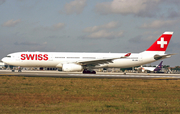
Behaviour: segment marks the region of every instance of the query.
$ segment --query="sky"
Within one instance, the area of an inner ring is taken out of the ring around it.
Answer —
[[[169,58],[163,60],[165,65],[176,66],[180,66],[180,62],[179,60],[180,56],[179,52],[180,44],[179,36],[180,38],[180,4],[179,0],[0,0],[0,58],[2,58],[8,54],[15,52],[28,51],[73,52],[95,52],[128,53],[126,52],[138,53],[144,51],[150,47],[160,35],[166,31],[173,31],[174,33],[166,52],[167,54],[176,53],[178,54]],[[152,63],[150,65],[157,65],[160,61]]]

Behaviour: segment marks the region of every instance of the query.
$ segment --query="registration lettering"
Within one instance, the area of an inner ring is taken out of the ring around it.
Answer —
[[[21,60],[40,60],[41,61],[42,60],[47,61],[48,59],[48,54],[21,54]]]

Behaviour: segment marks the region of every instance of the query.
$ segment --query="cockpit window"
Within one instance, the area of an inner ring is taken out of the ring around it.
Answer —
[[[12,57],[8,55],[6,57],[10,58]]]

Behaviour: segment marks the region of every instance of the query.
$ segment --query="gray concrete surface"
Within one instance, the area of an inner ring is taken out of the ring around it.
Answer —
[[[12,72],[10,71],[12,70],[0,70],[0,76],[17,76],[34,77],[48,77],[65,78],[124,78],[131,79],[135,78],[142,79],[180,79],[180,74],[167,74],[151,73],[126,73],[126,75],[122,73],[113,73],[107,72],[105,73],[101,72],[97,72],[97,74],[83,74],[80,72],[67,72],[51,71],[29,71],[24,70],[21,72],[16,72],[18,71]]]

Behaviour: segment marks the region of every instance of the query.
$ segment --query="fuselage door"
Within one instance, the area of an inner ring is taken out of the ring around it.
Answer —
[[[53,61],[53,55],[48,55],[48,61]]]
[[[143,54],[139,54],[138,59],[140,60],[138,61],[143,61]]]
[[[13,54],[12,59],[15,59],[17,61],[21,61],[21,55],[14,55]]]

